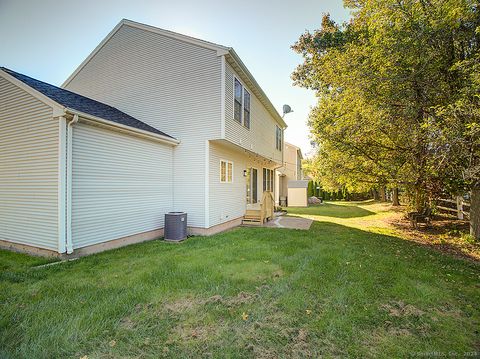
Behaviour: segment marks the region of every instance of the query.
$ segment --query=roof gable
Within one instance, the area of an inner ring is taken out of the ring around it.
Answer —
[[[89,98],[61,88],[35,79],[0,66],[1,70],[30,87],[62,106],[96,117],[123,125],[164,136],[174,139],[168,135],[161,131],[113,107]]]
[[[228,47],[186,35],[145,24],[126,19],[122,19],[114,28],[97,46],[78,67],[65,81],[61,87],[66,87],[73,79],[88,63],[117,32],[123,26],[129,26],[154,33],[206,48],[217,51],[218,56],[225,56],[239,74],[244,76],[248,80],[248,84],[269,112],[282,127],[286,128],[287,126],[283,119],[273,105],[263,90],[232,47]]]

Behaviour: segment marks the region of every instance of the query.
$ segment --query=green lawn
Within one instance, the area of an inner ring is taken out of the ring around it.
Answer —
[[[195,237],[181,244],[153,241],[87,257],[71,262],[39,268],[46,260],[0,250],[0,358],[54,358],[203,357],[382,357],[389,358],[433,355],[437,353],[480,354],[480,267],[477,263],[456,258],[380,232],[378,222],[388,214],[383,207],[367,203],[354,203],[347,205],[329,204],[311,208],[290,210],[290,214],[307,216],[316,220],[309,231],[257,228],[240,228],[208,238]]]

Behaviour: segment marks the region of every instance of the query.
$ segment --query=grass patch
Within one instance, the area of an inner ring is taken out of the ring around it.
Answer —
[[[316,220],[309,231],[265,228],[240,228],[208,238],[194,237],[179,245],[153,241],[90,256],[63,265],[32,269],[48,260],[0,251],[0,358],[48,358],[63,357],[114,358],[137,357],[194,357],[201,356],[224,357],[405,357],[435,352],[478,353],[480,342],[480,286],[480,269],[478,264],[453,257],[396,237],[383,220],[396,214],[375,203],[336,204],[289,210],[290,214],[310,217]]]

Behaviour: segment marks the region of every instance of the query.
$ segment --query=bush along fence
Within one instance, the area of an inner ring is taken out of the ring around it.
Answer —
[[[324,200],[330,201],[340,200],[353,201],[370,199],[371,197],[369,193],[351,193],[344,189],[340,189],[336,191],[327,191],[323,189],[319,182],[314,181],[310,180],[308,184],[307,193],[308,197],[312,197],[312,196],[320,198]]]

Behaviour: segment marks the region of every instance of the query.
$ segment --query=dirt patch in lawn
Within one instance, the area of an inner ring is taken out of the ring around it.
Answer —
[[[187,298],[180,298],[174,301],[165,303],[164,307],[167,311],[175,313],[181,313],[195,309],[199,306],[204,304],[205,302],[204,300],[195,298],[191,298],[185,297]]]
[[[172,331],[172,333],[168,340],[169,343],[173,343],[177,341],[185,342],[186,341],[198,341],[202,342],[206,341],[215,337],[218,329],[221,326],[207,325],[198,325],[182,324],[178,324]]]
[[[295,338],[294,336],[293,342],[291,345],[291,351],[292,357],[299,358],[307,357],[311,357],[312,354],[309,349],[308,338],[308,332],[306,329],[302,328],[300,329],[299,329],[297,334]]]
[[[418,317],[426,313],[421,310],[410,304],[406,304],[401,301],[396,301],[390,303],[381,305],[381,308],[389,313],[390,316],[395,317],[417,316]]]
[[[180,314],[184,312],[188,312],[209,304],[219,304],[230,308],[253,302],[260,297],[259,292],[269,286],[262,286],[257,288],[257,292],[253,293],[241,291],[237,295],[229,297],[220,295],[214,295],[208,298],[193,298],[185,297],[172,301],[163,304],[163,308],[169,312],[176,314]]]

